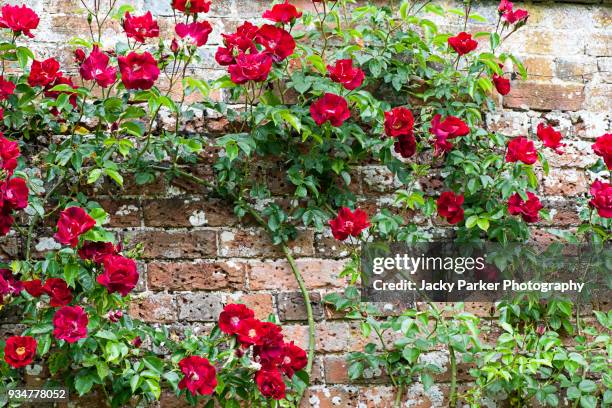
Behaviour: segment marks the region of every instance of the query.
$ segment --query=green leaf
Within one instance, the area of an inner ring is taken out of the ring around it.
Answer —
[[[74,386],[80,396],[87,394],[91,389],[97,378],[97,374],[90,370],[80,370],[75,378],[75,382]]]
[[[107,330],[99,330],[95,335],[95,337],[101,338],[114,341],[117,341],[118,339],[115,333],[112,332]]]
[[[325,75],[327,74],[327,70],[325,62],[324,62],[320,56],[316,55],[312,55],[307,58],[307,59],[317,70],[320,74]]]
[[[478,220],[478,216],[474,215],[473,215],[469,217],[468,218],[466,221],[466,227],[470,229],[477,225],[479,218]]]
[[[586,380],[582,380],[579,384],[579,389],[584,393],[591,393],[597,390],[597,386],[595,382],[591,380],[585,379]]]
[[[355,380],[361,377],[363,373],[364,368],[364,364],[361,362],[355,362],[349,366],[348,373],[349,377],[351,380]]]
[[[75,281],[78,275],[80,269],[80,265],[78,264],[73,263],[69,264],[64,265],[64,276],[65,280],[68,285],[69,286],[74,288],[75,286]]]

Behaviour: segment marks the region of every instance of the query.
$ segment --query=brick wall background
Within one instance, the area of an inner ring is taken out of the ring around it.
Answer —
[[[129,182],[123,190],[101,187],[94,192],[111,216],[109,225],[133,242],[142,242],[146,248],[140,266],[142,280],[131,311],[132,315],[153,323],[168,324],[179,333],[186,325],[205,331],[227,302],[242,301],[255,308],[259,318],[275,313],[283,323],[288,336],[305,348],[307,343],[304,307],[294,279],[280,252],[270,245],[265,232],[251,224],[240,225],[229,205],[209,197],[207,192],[186,183],[159,181],[142,189]],[[519,4],[530,11],[529,24],[510,40],[507,48],[523,58],[530,74],[528,82],[513,81],[513,91],[501,101],[500,111],[486,117],[489,128],[514,136],[532,132],[544,117],[567,135],[567,154],[559,156],[547,150],[552,169],[542,186],[546,206],[553,209],[554,226],[571,229],[577,222],[575,198],[587,191],[588,176],[584,170],[596,160],[590,148],[593,138],[610,131],[612,95],[612,8],[609,1],[584,0],[572,2],[555,2]],[[311,294],[317,322],[317,352],[311,388],[304,401],[306,407],[383,407],[393,395],[383,381],[373,380],[367,384],[348,384],[344,354],[360,348],[364,343],[355,325],[337,317],[323,306],[321,299],[326,293],[341,290],[345,282],[336,275],[341,271],[347,252],[327,234],[316,234],[310,230],[303,230],[293,248]],[[87,32],[86,19],[77,0],[26,0],[25,4],[35,9],[41,17],[41,25],[32,44],[39,57],[58,56],[67,72],[75,71],[69,39]],[[207,18],[215,28],[208,45],[201,49],[203,63],[195,71],[196,76],[211,79],[222,75],[213,58],[221,33],[232,31],[245,19],[256,20],[271,3],[267,0],[216,0]],[[366,166],[358,169],[357,189],[369,211],[388,202],[395,188],[393,180],[383,168]],[[405,399],[417,407],[445,406],[449,379],[441,375],[436,385],[426,394],[420,384],[412,385]],[[140,11],[151,10],[159,20],[163,38],[171,37],[173,24],[168,0],[135,0],[130,2]],[[493,23],[496,17],[497,2],[483,1],[475,4],[475,10]],[[221,122],[203,119],[192,131],[219,131]],[[121,36],[116,21],[106,30],[105,41],[109,47]],[[267,172],[270,182],[277,194],[282,194],[284,185],[283,175]],[[6,257],[14,256],[19,244],[9,236],[1,246]],[[459,20],[431,17],[445,29],[459,32]],[[36,249],[43,252],[52,242],[50,232],[36,239]],[[490,307],[476,304],[467,306],[482,317],[489,317]],[[446,364],[447,353],[437,350],[429,357]],[[548,239],[541,224],[535,233],[536,239]],[[434,236],[440,231],[436,224],[423,224]],[[163,397],[161,406],[175,406],[170,397]],[[475,24],[467,30],[482,31],[484,24]],[[310,7],[308,0],[299,0],[301,7]],[[203,176],[211,172],[204,165],[200,170]],[[455,3],[440,0],[445,6]],[[436,180],[425,185],[436,186]],[[225,98],[220,92],[215,98]]]

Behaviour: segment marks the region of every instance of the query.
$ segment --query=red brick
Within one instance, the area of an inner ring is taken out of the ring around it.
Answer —
[[[237,299],[238,302],[246,305],[250,308],[254,310],[256,318],[264,320],[268,318],[270,314],[274,314],[273,299],[272,295],[268,293],[248,293],[246,294],[241,294]]]
[[[142,243],[144,247],[143,259],[176,259],[183,258],[188,259],[213,257],[217,255],[216,235],[214,231],[204,230],[196,231],[139,231],[132,233],[133,243]]]
[[[549,175],[544,177],[543,184],[544,193],[547,195],[567,196],[575,196],[588,191],[588,183],[585,174],[581,171],[573,169],[552,169]]]
[[[235,229],[233,230],[224,230],[219,234],[220,255],[226,257],[268,257],[277,258],[284,257],[282,250],[277,246],[273,245],[267,233],[261,229]],[[299,231],[297,239],[290,244],[294,256],[310,256],[314,254],[314,235],[312,231],[308,230]]]
[[[282,321],[288,321],[307,320],[307,312],[301,292],[284,292],[278,294],[276,298],[279,316]],[[324,315],[320,294],[316,292],[310,292],[309,295],[314,317],[317,320],[321,320]]]
[[[153,262],[148,265],[147,274],[149,288],[152,290],[171,290],[175,291],[232,289],[241,290],[244,286],[246,265],[229,261],[227,262],[219,261],[195,262],[176,262],[172,263],[160,262]]]
[[[207,199],[171,198],[170,199],[148,200],[143,202],[143,210],[145,225],[153,227],[166,227],[219,226],[230,226],[235,225],[238,221],[231,206],[221,200]]]
[[[109,221],[107,225],[111,227],[141,227],[141,211],[139,202],[137,200],[129,199],[107,198],[109,199],[99,199],[97,200],[104,209],[109,215]]]
[[[249,284],[251,290],[278,289],[298,289],[299,287],[291,270],[287,261],[281,260],[277,261],[262,261],[252,262],[249,274],[250,279]],[[298,259],[296,263],[305,281],[306,285],[309,289],[321,288],[340,287],[344,286],[344,278],[339,278],[338,275],[343,269],[344,265],[344,261],[328,260],[306,259]]]
[[[349,388],[341,386],[334,387],[324,386],[317,387],[312,387],[307,390],[300,404],[300,408],[336,408],[340,407],[353,408],[357,408],[358,404],[358,391],[356,387]]]
[[[160,294],[144,293],[141,297],[135,298],[131,302],[129,312],[130,316],[147,322],[156,323],[169,323],[177,320],[177,313],[173,296],[168,294]]]
[[[548,110],[577,111],[581,109],[585,99],[584,90],[584,85],[571,83],[569,84],[557,84],[534,82],[516,82],[510,94],[504,97],[503,106],[509,108],[521,108],[525,107],[536,110]]]

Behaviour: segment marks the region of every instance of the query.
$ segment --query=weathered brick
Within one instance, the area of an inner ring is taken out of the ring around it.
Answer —
[[[504,107],[511,108],[528,108],[536,110],[551,110],[576,111],[581,109],[585,99],[584,89],[584,85],[572,83],[562,84],[556,84],[537,82],[516,82],[510,94],[504,97],[503,103]]]
[[[250,308],[254,310],[255,316],[256,318],[264,320],[268,318],[270,314],[274,314],[274,309],[273,296],[268,293],[245,293],[235,297],[237,301],[246,305]]]
[[[148,265],[147,274],[149,288],[152,290],[169,290],[174,291],[234,289],[239,290],[243,288],[245,283],[245,278],[246,264],[229,261],[208,261],[195,263],[187,262],[153,262]]]
[[[548,195],[573,196],[586,192],[588,189],[588,185],[586,177],[582,171],[571,169],[552,169],[548,176],[544,177],[543,186],[544,192]]]
[[[301,292],[284,292],[277,294],[277,305],[279,316],[282,321],[290,321],[307,320],[307,315],[306,308],[304,304],[304,299]],[[321,295],[316,292],[309,292],[310,301],[313,311],[314,318],[318,320],[322,319],[324,315],[321,300]]]
[[[281,289],[298,289],[299,287],[287,262],[283,260],[277,261],[258,261],[250,263],[249,279],[250,290]],[[344,262],[333,260],[298,259],[297,264],[305,281],[306,285],[309,289],[333,287],[342,287],[344,284],[344,278],[338,278],[338,274],[342,271]]]
[[[177,303],[179,310],[179,319],[189,321],[216,321],[223,308],[223,299],[221,295],[216,293],[195,292],[197,293],[190,293],[178,296]]]
[[[141,227],[141,210],[138,200],[132,199],[119,199],[114,197],[114,198],[97,199],[97,200],[104,209],[109,215],[109,220],[107,225],[111,227]]]
[[[189,231],[138,231],[131,233],[132,243],[142,243],[144,246],[143,258],[148,259],[178,259],[183,258],[188,259],[214,257],[217,253],[216,235],[214,231],[207,230]]]
[[[238,221],[232,210],[231,206],[221,200],[210,199],[170,198],[171,199],[151,200],[143,201],[143,207],[144,221],[146,226],[155,227],[175,227],[228,226],[235,225]]]
[[[300,408],[335,408],[339,407],[356,408],[358,407],[358,389],[355,387],[340,387],[318,386],[316,387],[312,387],[307,390],[300,404]]]
[[[131,317],[142,320],[146,322],[165,323],[173,322],[178,318],[173,296],[168,294],[163,294],[143,293],[133,299],[129,311]]]
[[[279,247],[273,246],[267,233],[261,229],[234,229],[221,231],[219,235],[220,255],[224,257],[273,257],[278,258],[284,256],[282,251]],[[290,246],[295,256],[310,256],[314,254],[314,233],[309,230],[299,231],[297,239],[290,244]]]

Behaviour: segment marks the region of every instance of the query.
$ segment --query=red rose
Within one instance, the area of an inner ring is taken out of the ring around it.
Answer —
[[[232,82],[239,84],[243,84],[249,81],[262,82],[266,80],[271,69],[272,65],[272,59],[269,55],[264,53],[248,54],[241,53],[236,59],[236,63],[228,68]]]
[[[235,58],[232,52],[232,50],[224,47],[218,47],[217,51],[215,54],[215,61],[222,66],[229,66],[235,63]]]
[[[12,336],[7,339],[4,350],[4,358],[7,363],[14,368],[18,368],[26,366],[32,362],[36,354],[37,342],[33,337],[27,336]]]
[[[361,69],[353,67],[353,61],[350,59],[337,60],[335,66],[328,65],[327,67],[331,79],[335,82],[340,83],[348,90],[353,90],[361,86],[365,78],[365,74]]]
[[[74,57],[76,62],[80,64],[82,64],[86,58],[86,55],[84,50],[80,48],[79,48],[74,51]]]
[[[237,339],[243,346],[247,347],[253,345],[261,344],[262,337],[265,333],[265,328],[260,320],[253,318],[247,318],[241,320],[238,324],[236,331]]]
[[[7,294],[16,296],[20,294],[24,288],[23,283],[13,275],[12,271],[8,269],[0,269],[0,303],[1,305],[2,295],[7,295]]]
[[[4,5],[1,10],[0,25],[1,28],[7,28],[13,30],[18,36],[21,32],[31,38],[35,37],[30,30],[37,29],[40,20],[36,13],[31,9],[25,6],[18,7],[20,6]]]
[[[172,7],[177,10],[184,12],[188,14],[192,14],[204,12],[205,13],[209,12],[210,6],[212,2],[204,0],[173,0]]]
[[[281,62],[293,53],[296,45],[295,41],[291,34],[282,28],[277,27],[273,25],[265,24],[256,32],[254,39],[256,42],[264,47],[266,52],[270,54],[275,62]]]
[[[14,219],[11,214],[11,210],[5,209],[1,209],[0,212],[0,236],[3,236],[8,234],[14,222]]]
[[[465,32],[461,32],[457,36],[448,38],[448,44],[461,56],[466,54],[476,49],[478,45],[478,42],[472,39],[472,35]]]
[[[285,24],[294,22],[298,18],[302,16],[302,12],[298,12],[297,8],[293,5],[288,3],[288,0],[283,3],[274,5],[271,10],[267,10],[263,13],[262,18],[271,20],[280,23]]]
[[[126,88],[127,89],[135,89],[146,90],[152,88],[156,80],[158,79],[160,72],[157,62],[149,52],[138,53],[136,52],[132,52],[126,56],[120,56],[118,60],[122,81]]]
[[[284,344],[282,361],[280,365],[280,369],[289,377],[293,377],[294,373],[303,369],[307,364],[307,355],[305,351],[301,348],[295,345],[292,341],[291,343],[286,343]]]
[[[58,61],[53,58],[50,58],[43,61],[33,60],[28,80],[29,85],[33,87],[38,86],[44,87],[50,84],[61,76],[60,65]]]
[[[55,240],[64,245],[69,245],[74,248],[78,245],[79,236],[85,233],[94,227],[96,223],[94,219],[89,216],[81,207],[70,207],[61,212],[57,225],[58,231],[54,236]]]
[[[119,255],[110,255],[105,257],[103,261],[104,267],[104,272],[97,277],[97,282],[108,289],[109,293],[119,292],[124,297],[135,287],[138,282],[139,276],[136,263],[133,259],[126,258]]]
[[[257,51],[253,39],[260,28],[247,21],[237,28],[236,32],[232,34],[222,34],[225,46],[230,50],[236,49],[245,52],[249,50],[253,53]]]
[[[603,135],[596,139],[595,143],[593,144],[592,149],[595,153],[597,155],[602,157],[608,169],[612,171],[612,134],[608,133]]]
[[[212,27],[208,21],[204,21],[202,22],[194,22],[189,24],[181,23],[177,24],[175,28],[176,34],[181,38],[185,39],[191,44],[198,47],[207,44],[209,34],[213,31]]]
[[[407,135],[405,136],[413,135],[414,119],[412,112],[408,109],[403,107],[396,107],[389,112],[385,112],[385,132],[388,137],[397,137],[401,135]]]
[[[460,222],[464,219],[464,211],[462,207],[461,207],[464,202],[464,196],[460,194],[457,195],[452,192],[443,192],[437,201],[437,210],[439,215],[447,220],[451,224],[456,224]]]
[[[593,198],[589,202],[590,206],[594,207],[597,211],[599,216],[603,218],[612,218],[612,185],[608,183],[597,180],[591,185],[590,193]]]
[[[140,347],[142,344],[142,338],[140,336],[136,336],[131,342],[132,345],[137,348],[141,348]]]
[[[98,242],[86,241],[78,251],[79,257],[84,260],[91,260],[96,263],[101,264],[107,256],[114,255],[117,253],[117,250],[113,244],[109,242]]]
[[[26,208],[28,205],[28,198],[29,190],[24,179],[19,178],[13,178],[8,180],[0,185],[0,196],[2,200],[0,204],[2,207],[15,210],[20,210]]]
[[[67,341],[69,343],[73,343],[83,338],[87,337],[87,333],[88,317],[84,309],[79,306],[64,306],[56,312],[53,318],[53,323],[54,327],[53,334],[55,338]]]
[[[113,310],[115,311],[110,311],[107,313],[107,317],[109,320],[110,321],[114,323],[118,322],[123,316],[123,312],[120,310]]]
[[[44,292],[42,284],[40,279],[32,279],[34,280],[24,281],[23,284],[25,289],[31,296],[39,298]]]
[[[117,69],[114,67],[109,66],[109,56],[99,50],[98,46],[94,46],[93,50],[87,58],[83,62],[80,68],[80,73],[83,79],[88,81],[93,80],[101,87],[106,88],[111,85],[116,81]]]
[[[220,314],[219,319],[219,327],[222,332],[232,335],[237,333],[238,326],[241,320],[252,318],[254,318],[254,311],[242,304],[228,304]]]
[[[394,150],[404,158],[409,158],[413,156],[416,152],[416,140],[415,136],[411,134],[412,135],[401,135],[397,137],[394,146]]]
[[[192,395],[211,395],[217,386],[216,371],[207,359],[199,356],[190,356],[182,359],[179,363],[179,367],[184,376],[182,380],[179,383],[179,389],[188,389]]]
[[[20,155],[20,151],[18,143],[19,142],[7,140],[0,131],[0,165],[2,169],[12,174],[14,169],[17,167],[17,160]]]
[[[367,214],[362,210],[358,208],[353,212],[348,207],[344,207],[339,210],[337,217],[329,222],[334,238],[341,241],[345,240],[350,236],[357,237],[361,234],[363,230],[370,226]]]
[[[506,95],[510,93],[511,89],[511,84],[509,79],[505,78],[502,76],[495,74],[493,76],[493,81],[495,86],[498,93],[505,96]]]
[[[521,215],[524,221],[530,223],[537,222],[539,219],[539,212],[543,207],[536,195],[530,192],[527,192],[528,200],[524,201],[518,193],[516,193],[508,199],[508,210],[511,215]]]
[[[128,38],[133,38],[136,42],[145,43],[146,38],[154,38],[159,37],[159,27],[157,23],[153,18],[150,11],[141,16],[133,16],[128,12],[126,12],[123,22],[123,27]]]
[[[546,126],[542,123],[540,123],[537,128],[537,134],[538,138],[542,141],[545,146],[554,150],[558,154],[563,154],[562,147],[566,146],[566,144],[561,143],[562,136],[560,132],[556,131],[552,126]]]
[[[43,292],[50,297],[50,305],[53,307],[60,307],[68,305],[73,299],[73,296],[71,291],[64,280],[60,278],[48,278],[42,288]]]
[[[513,3],[511,1],[507,0],[501,0],[501,1],[498,7],[498,12],[501,14],[505,13],[503,12],[511,11],[513,7]]]
[[[326,93],[318,100],[310,105],[310,113],[316,124],[320,126],[329,121],[332,126],[339,127],[351,116],[346,99],[341,96],[329,93]]]
[[[255,381],[259,390],[264,397],[279,400],[285,398],[285,384],[279,371],[277,370],[259,370],[255,375]]]
[[[526,22],[530,14],[526,10],[520,9],[514,10],[510,9],[510,10],[503,13],[502,18],[507,24],[513,24],[518,23],[522,24]]]
[[[506,162],[515,162],[520,161],[524,163],[529,165],[534,164],[537,160],[537,152],[533,142],[522,136],[515,138],[508,143],[506,158]]]
[[[0,100],[6,100],[10,95],[14,94],[14,91],[16,87],[16,85],[12,82],[4,79],[4,77],[0,76]]]
[[[430,133],[434,135],[439,138],[450,139],[467,135],[470,131],[469,126],[460,119],[454,116],[447,116],[443,122],[440,121],[441,115],[437,113],[432,120],[431,124]]]

